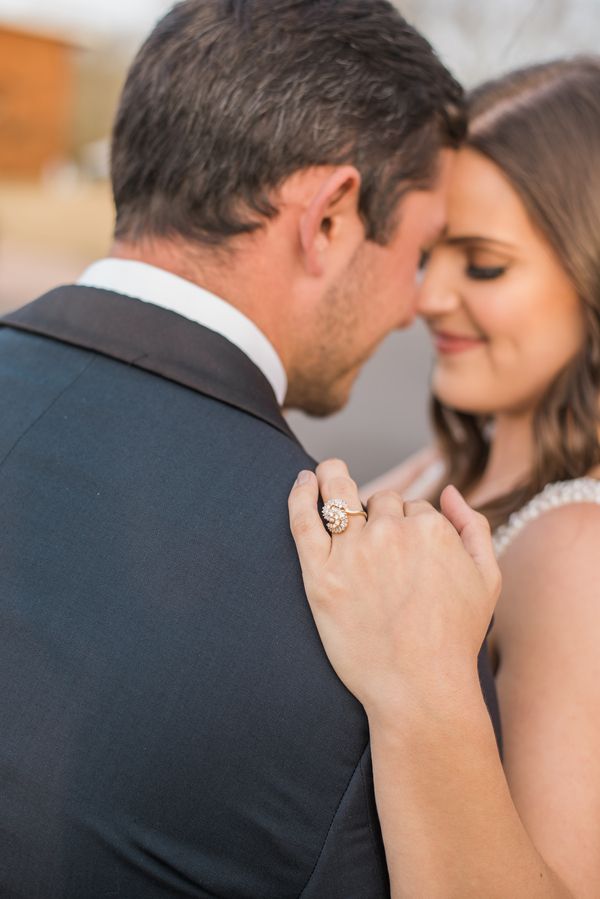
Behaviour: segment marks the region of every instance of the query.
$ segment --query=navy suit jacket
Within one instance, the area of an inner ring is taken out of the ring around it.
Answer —
[[[243,353],[222,337],[169,311],[106,291],[72,285],[58,289],[4,319],[0,331],[0,855],[0,895],[5,899],[157,899],[164,896],[239,899],[382,899],[390,894],[375,807],[366,716],[329,667],[311,617],[288,524],[286,498],[298,471],[314,465],[283,420],[269,383]],[[479,669],[491,716],[497,721],[491,674],[483,652]]]

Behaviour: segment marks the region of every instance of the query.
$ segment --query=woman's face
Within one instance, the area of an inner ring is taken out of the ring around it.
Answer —
[[[431,332],[436,353],[432,387],[435,396],[445,404],[461,411],[483,414],[519,414],[531,411],[556,375],[582,346],[584,333],[582,309],[574,287],[547,241],[532,223],[519,196],[496,165],[472,149],[464,148],[457,153],[449,194],[447,233],[432,249],[423,271],[418,307]]]

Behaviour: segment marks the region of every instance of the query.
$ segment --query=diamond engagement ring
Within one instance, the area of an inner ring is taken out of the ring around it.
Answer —
[[[349,521],[349,516],[361,515],[367,520],[367,513],[363,510],[354,510],[348,509],[348,504],[345,500],[339,499],[331,499],[324,504],[322,514],[328,530],[333,534],[341,534],[347,529]]]

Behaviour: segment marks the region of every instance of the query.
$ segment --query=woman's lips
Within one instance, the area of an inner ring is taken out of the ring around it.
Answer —
[[[486,342],[484,338],[471,337],[462,335],[456,335],[443,332],[433,332],[432,335],[434,345],[438,353],[445,354],[455,354],[464,352],[481,346]]]

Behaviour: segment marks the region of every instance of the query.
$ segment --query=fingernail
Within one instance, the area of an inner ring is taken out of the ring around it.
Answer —
[[[309,482],[312,477],[312,472],[305,470],[299,473],[296,483],[298,487],[299,486],[303,485]]]

